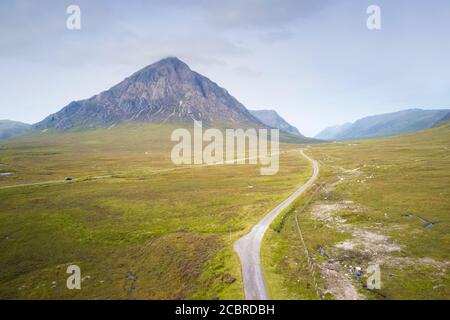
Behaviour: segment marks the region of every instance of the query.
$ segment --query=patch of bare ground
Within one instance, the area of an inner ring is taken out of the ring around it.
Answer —
[[[361,281],[366,269],[370,265],[375,265],[393,267],[399,269],[417,265],[432,267],[439,274],[445,275],[450,267],[450,263],[438,261],[430,258],[414,258],[401,256],[402,246],[394,241],[386,234],[386,230],[375,226],[371,228],[367,227],[358,227],[349,223],[337,214],[340,212],[355,213],[365,212],[369,210],[351,201],[325,201],[312,205],[311,214],[313,218],[340,232],[351,232],[352,238],[335,244],[328,254],[328,260],[319,265],[321,275],[325,283],[324,293],[329,293],[339,300],[356,300],[367,299],[357,287],[366,288]],[[359,265],[351,265],[346,261],[352,261]]]
[[[364,300],[367,298],[359,293],[354,286],[353,281],[351,277],[345,270],[339,261],[330,259],[324,263],[320,266],[321,274],[325,281],[326,287],[324,291],[325,294],[329,293],[333,295],[335,299],[340,300]]]
[[[322,202],[324,203],[317,204],[312,207],[311,213],[314,219],[318,220],[325,223],[330,226],[336,227],[339,231],[347,231],[348,228],[348,224],[346,224],[346,220],[334,214],[335,213],[343,210],[347,210],[353,212],[359,212],[365,209],[355,204],[351,201],[331,202]]]
[[[360,229],[355,228],[352,233],[353,237],[352,239],[341,242],[335,245],[335,247],[345,250],[358,250],[364,253],[369,254],[375,256],[402,250],[400,246],[394,242],[390,240],[388,236],[382,234],[372,230]]]
[[[359,293],[354,284],[351,273],[341,264],[340,259],[334,259],[330,258],[325,262],[319,265],[321,276],[325,282],[325,286],[324,293],[333,295],[334,298],[338,300],[362,300],[367,298]],[[311,214],[313,218],[341,232],[352,232],[352,227],[346,220],[335,214],[340,211],[355,212],[355,213],[367,210],[351,201],[338,201],[340,202],[325,201],[314,205],[311,210]],[[347,245],[352,247],[352,249],[357,246],[349,243]]]

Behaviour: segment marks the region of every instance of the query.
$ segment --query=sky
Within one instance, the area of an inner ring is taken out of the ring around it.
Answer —
[[[59,0],[21,1],[1,0],[0,8],[0,118],[34,123],[59,110],[73,100],[85,99],[111,87],[136,71],[167,56],[177,56],[194,70],[206,76],[226,89],[249,109],[273,109],[306,135],[312,136],[328,126],[354,121],[365,116],[411,108],[437,109],[450,107],[450,0],[400,0],[230,0],[226,1],[204,0],[148,0],[144,1],[84,0]],[[70,30],[66,27],[67,7],[74,4],[81,8],[81,30]],[[381,30],[369,30],[365,24],[369,16],[366,11],[369,5],[378,5],[381,10]]]

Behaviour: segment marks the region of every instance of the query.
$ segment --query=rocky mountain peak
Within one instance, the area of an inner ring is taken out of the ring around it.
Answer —
[[[115,86],[88,99],[70,103],[60,111],[48,117],[34,126],[38,129],[56,128],[54,129],[65,130],[76,127],[108,127],[119,123],[130,122],[154,122],[158,123],[173,122],[189,122],[195,120],[203,121],[206,125],[215,124],[234,126],[239,125],[257,127],[266,127],[263,123],[256,118],[238,101],[225,90],[209,79],[191,70],[187,64],[174,57],[167,57],[136,72]]]

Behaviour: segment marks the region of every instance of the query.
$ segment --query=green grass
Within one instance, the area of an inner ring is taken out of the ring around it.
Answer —
[[[307,180],[309,165],[296,150],[300,146],[287,144],[282,146],[283,153],[280,157],[280,172],[273,176],[261,176],[257,165],[228,165],[204,167],[175,167],[170,160],[170,134],[174,128],[168,125],[120,126],[114,129],[81,132],[51,133],[0,142],[0,159],[9,165],[6,170],[15,171],[15,175],[0,177],[0,298],[5,299],[218,299],[243,299],[240,266],[232,247],[235,241],[246,232],[267,212]],[[68,290],[65,285],[67,277],[66,269],[69,264],[79,264],[84,279],[81,290]],[[7,186],[64,179],[70,177],[81,179],[68,183],[1,188]],[[137,275],[136,288],[131,290],[131,280],[126,278],[128,270]],[[101,179],[90,179],[98,176],[107,176]]]
[[[366,209],[356,213],[348,210],[336,212],[335,216],[345,219],[347,224],[353,228],[373,230],[388,236],[390,240],[401,246],[401,250],[387,255],[387,261],[381,265],[383,287],[379,290],[370,291],[355,282],[356,288],[370,299],[447,299],[450,295],[450,233],[450,126],[446,125],[414,134],[382,139],[314,145],[308,153],[320,162],[321,172],[317,185],[322,185],[321,191],[314,195],[311,203],[305,206],[308,195],[299,200],[296,205],[273,225],[265,240],[263,255],[269,289],[273,298],[298,299],[317,298],[308,285],[312,276],[306,271],[306,259],[300,244],[294,218],[297,214],[308,250],[318,266],[326,259],[318,254],[318,247],[324,247],[330,258],[339,259],[341,263],[366,266],[374,257],[357,249],[350,252],[336,249],[335,244],[352,238],[352,234],[313,218],[311,214],[311,207],[318,203],[349,200]],[[423,228],[423,222],[416,219],[402,217],[407,213],[415,214],[435,223],[432,228]],[[322,277],[317,277],[322,293],[326,286]],[[348,173],[359,167],[360,174]],[[344,178],[333,190],[332,185],[340,179]],[[323,298],[334,298],[328,295]]]

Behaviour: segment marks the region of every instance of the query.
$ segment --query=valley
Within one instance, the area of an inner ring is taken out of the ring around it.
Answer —
[[[0,177],[0,231],[1,251],[0,295],[4,298],[73,299],[243,299],[244,295],[241,268],[233,246],[238,239],[248,233],[271,209],[280,204],[312,176],[312,165],[297,151],[305,147],[305,153],[320,163],[320,178],[271,223],[262,242],[261,254],[262,270],[270,299],[443,299],[448,297],[450,260],[448,228],[449,194],[449,124],[412,134],[388,138],[312,145],[280,144],[280,171],[274,176],[260,176],[260,165],[174,165],[170,160],[170,137],[175,125],[128,124],[109,129],[42,134],[1,141],[0,146],[0,170],[16,174]],[[66,267],[71,264],[80,265],[83,275],[82,290],[69,290],[65,287]],[[366,284],[371,266],[379,266],[382,288],[370,290]]]
[[[109,89],[84,100],[74,101],[34,125],[2,120],[0,153],[0,299],[244,299],[444,299],[449,296],[449,229],[450,170],[448,109],[429,110],[413,109],[366,117],[346,125],[327,128],[314,138],[308,138],[273,110],[249,110],[225,90],[175,57],[168,57],[141,69]],[[77,265],[81,271],[81,290],[69,290],[66,285],[67,267]]]

